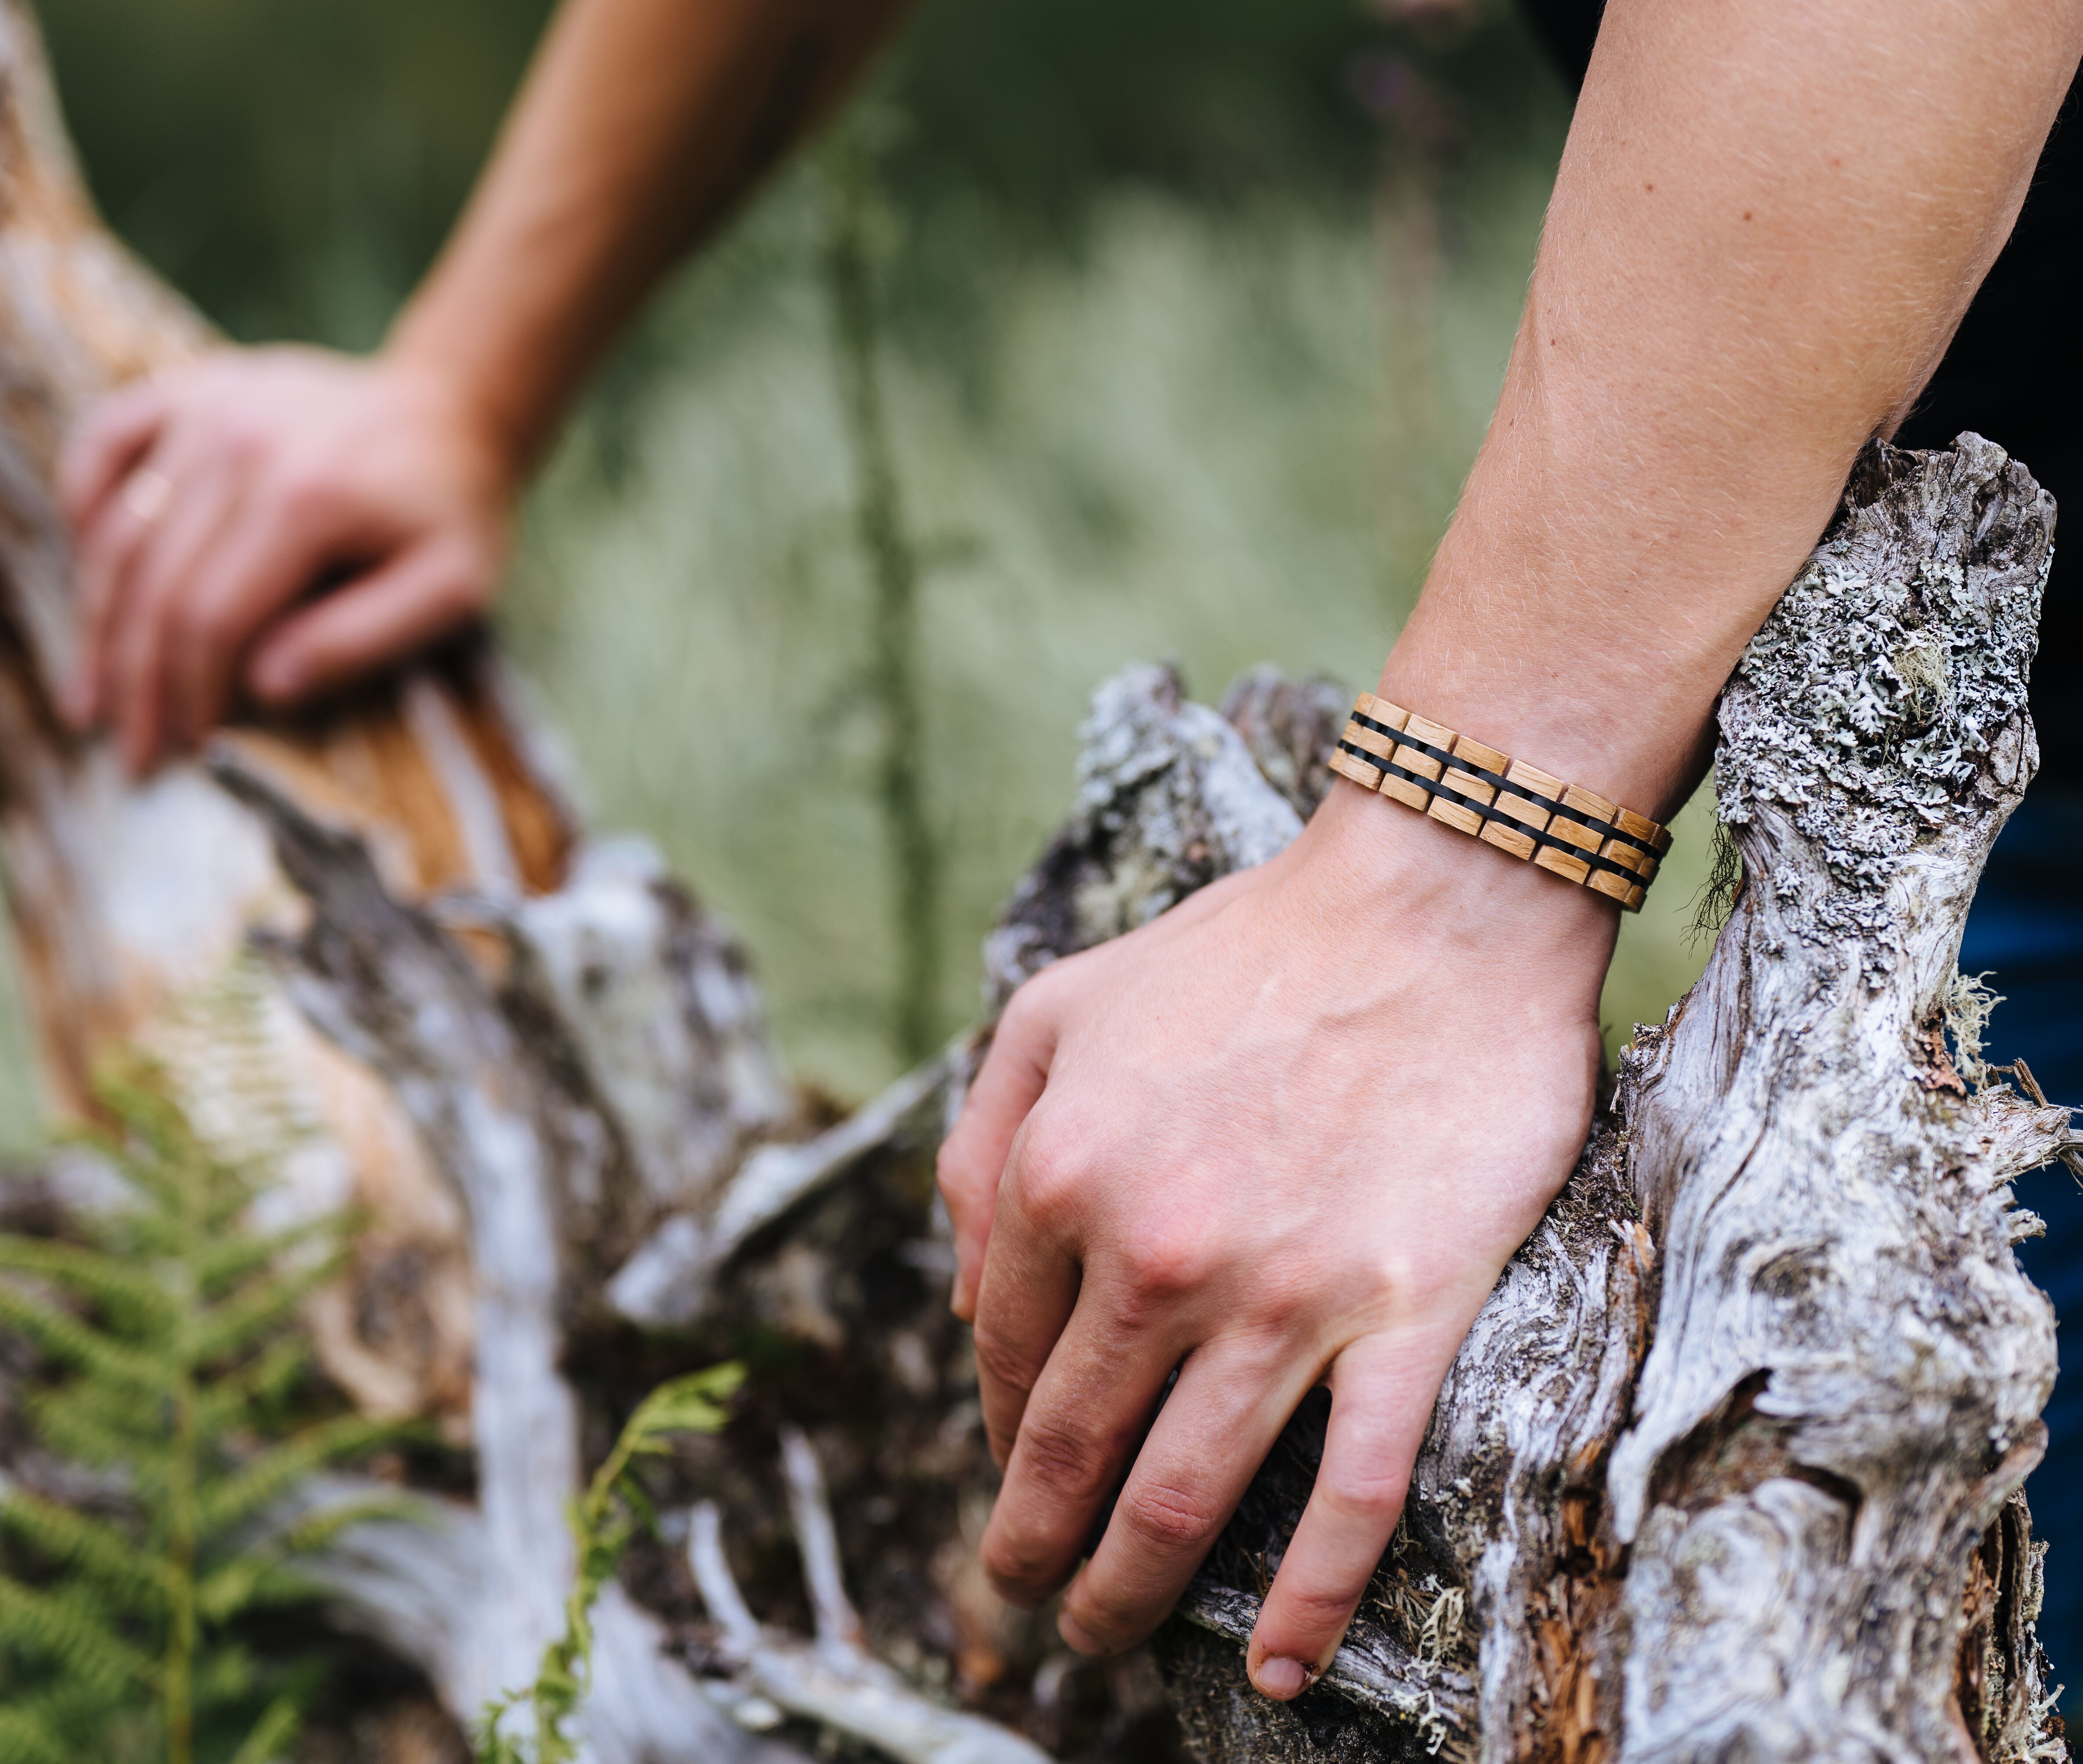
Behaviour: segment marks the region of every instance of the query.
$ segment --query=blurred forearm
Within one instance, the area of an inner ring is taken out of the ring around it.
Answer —
[[[586,373],[663,272],[708,233],[834,103],[905,10],[906,0],[564,0],[483,179],[440,262],[396,324],[386,352],[440,376],[499,439],[518,475],[538,457]]]
[[[1498,411],[1421,601],[1383,677],[1391,698],[1654,815],[1679,802],[1701,774],[1713,701],[1734,660],[1823,530],[1860,445],[1902,420],[2007,236],[2083,44],[2083,7],[2072,0],[1611,0],[1568,144]]]

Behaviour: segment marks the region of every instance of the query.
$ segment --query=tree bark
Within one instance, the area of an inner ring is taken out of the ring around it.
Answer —
[[[442,1416],[471,1468],[458,1486],[420,1488],[416,1518],[357,1526],[322,1567],[343,1617],[422,1669],[457,1718],[530,1677],[570,1574],[562,1506],[632,1394],[660,1374],[751,1347],[761,1355],[746,1421],[655,1467],[669,1525],[604,1600],[586,1744],[599,1762],[801,1757],[834,1734],[935,1764],[1035,1757],[1030,1741],[937,1705],[950,1695],[1061,1750],[1105,1727],[1116,1758],[1162,1756],[1160,1703],[1141,1668],[1088,1675],[982,1589],[973,1542],[992,1483],[925,1161],[975,1057],[967,1038],[822,1134],[769,1049],[743,958],[640,846],[588,842],[548,780],[539,739],[481,639],[304,719],[243,722],[196,765],[131,785],[104,745],[67,736],[49,708],[72,653],[70,568],[49,481],[63,431],[96,394],[208,345],[207,330],[99,229],[72,168],[27,14],[3,0],[0,27],[0,850],[53,1093],[80,1109],[98,1050],[124,1040],[158,1052],[205,1133],[273,1164],[298,1205],[359,1199],[372,1219],[349,1278],[311,1319],[327,1369],[369,1412]],[[1249,1692],[1238,1646],[1307,1492],[1323,1423],[1320,1398],[1297,1417],[1162,1641],[1173,1703],[1203,1758],[2064,1758],[2031,1629],[2040,1561],[2020,1496],[2054,1369],[2051,1315],[2014,1265],[2012,1179],[2068,1143],[2068,1117],[1984,1081],[1954,957],[1979,864],[2034,763],[2023,696],[2052,509],[2000,449],[1971,437],[1946,454],[1869,454],[1829,537],[1745,657],[1723,703],[1719,780],[1747,880],[1703,981],[1662,1027],[1640,1032],[1576,1176],[1502,1278],[1443,1391],[1404,1525],[1333,1672],[1292,1707]],[[1278,850],[1320,800],[1342,692],[1256,673],[1212,711],[1154,668],[1108,683],[1088,725],[1075,817],[1018,891],[985,956],[997,999],[1046,961],[1143,922],[1210,879]]]

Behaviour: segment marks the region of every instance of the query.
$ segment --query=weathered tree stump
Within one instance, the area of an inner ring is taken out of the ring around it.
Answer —
[[[1205,1759],[1396,1758],[1438,1751],[1494,1760],[2066,1757],[2033,1629],[2042,1568],[2019,1487],[2045,1447],[2039,1416],[2056,1369],[2051,1307],[2018,1268],[2011,1245],[2039,1228],[2009,1185],[2072,1143],[2068,1112],[2026,1099],[1980,1065],[1978,1002],[1954,964],[1982,863],[2038,762],[2025,697],[2054,511],[2023,467],[1976,436],[1950,452],[1868,450],[1828,535],[1744,656],[1722,699],[1717,773],[1722,817],[1742,854],[1743,887],[1701,981],[1659,1028],[1640,1029],[1578,1171],[1483,1311],[1440,1396],[1403,1529],[1327,1682],[1289,1711],[1250,1698],[1235,1649],[1307,1493],[1320,1421],[1299,1418],[1209,1564],[1166,1642],[1175,1695]]]

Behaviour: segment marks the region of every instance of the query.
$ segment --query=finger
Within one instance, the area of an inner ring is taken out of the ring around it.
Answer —
[[[167,517],[179,515],[191,502],[182,450],[166,445],[163,438],[133,461],[114,487],[120,492],[97,504],[80,530],[76,550],[75,596],[81,648],[73,677],[65,686],[61,708],[76,728],[84,728],[112,713],[109,695],[112,632],[127,619],[127,605],[134,591],[136,561],[152,546]],[[151,507],[129,493],[130,486],[148,484],[154,493]]]
[[[118,502],[105,506],[82,534],[77,550],[74,579],[80,649],[72,677],[65,685],[60,708],[74,728],[83,730],[105,718],[109,711],[110,634],[120,621],[119,607],[129,580],[132,561],[150,538],[150,523]]]
[[[1114,1652],[1143,1641],[1169,1611],[1221,1531],[1287,1420],[1316,1381],[1317,1369],[1283,1343],[1257,1344],[1235,1340],[1215,1342],[1192,1353],[1137,1457],[1100,1543],[1066,1596],[1058,1625],[1065,1641],[1084,1652]]]
[[[1260,1613],[1247,1655],[1248,1670],[1257,1689],[1278,1700],[1292,1699],[1328,1669],[1371,1576],[1393,1535],[1439,1383],[1455,1346],[1408,1336],[1364,1337],[1339,1356],[1329,1378],[1333,1403],[1313,1491]]]
[[[958,1264],[952,1305],[957,1316],[973,1320],[999,1191],[1015,1137],[1042,1093],[1054,1053],[1057,1022],[1051,997],[1038,986],[1039,975],[1017,990],[1002,1017],[988,1054],[970,1090],[953,1129],[944,1142],[937,1160],[938,1180],[954,1232]]]
[[[99,707],[116,724],[120,749],[133,773],[148,766],[171,742],[161,681],[164,627],[172,602],[187,584],[188,572],[228,517],[234,488],[223,472],[184,469],[178,461],[169,462],[168,480],[179,487],[171,494],[163,517],[145,525],[135,542],[119,546],[99,617]]]
[[[184,531],[171,526],[141,555],[136,565],[135,604],[158,610],[158,646],[154,653],[160,749],[193,747],[219,717],[227,680],[240,654],[274,604],[239,571],[244,538],[254,526],[251,480],[246,475],[219,468],[211,471],[208,488],[193,493],[215,516],[206,525],[199,519]]]
[[[982,1566],[1001,1597],[1030,1607],[1050,1596],[1069,1578],[1151,1422],[1166,1379],[1188,1345],[1161,1331],[1135,1327],[1116,1289],[1104,1290],[1088,1280],[1027,1400],[980,1552]]]
[[[484,610],[496,566],[479,548],[463,542],[443,539],[422,544],[289,614],[265,634],[245,669],[245,683],[256,697],[271,707],[286,707],[332,689],[375,667],[404,656],[456,629]]]
[[[1008,1464],[1029,1399],[1077,1303],[1080,1273],[1068,1250],[1073,1173],[1038,1150],[1031,1115],[1007,1163],[978,1289],[974,1340],[984,1423],[994,1458],[1002,1468]]]
[[[61,456],[58,475],[59,497],[66,517],[76,532],[83,531],[99,513],[120,484],[156,444],[169,409],[164,389],[157,381],[147,380],[133,384],[99,404],[68,441]]]

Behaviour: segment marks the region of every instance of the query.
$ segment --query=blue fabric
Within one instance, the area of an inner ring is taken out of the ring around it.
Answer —
[[[2083,796],[2043,782],[2034,786],[2000,839],[1980,886],[1963,943],[1960,965],[1965,973],[1988,971],[1988,983],[2004,998],[1995,1009],[1985,1040],[1985,1055],[1997,1064],[2023,1057],[2051,1101],[2083,1106]],[[2047,1235],[2019,1245],[2020,1260],[2056,1306],[2061,1372],[2046,1416],[2051,1437],[2047,1455],[2026,1484],[2036,1534],[2049,1543],[2046,1597],[2038,1632],[2054,1667],[2052,1682],[2083,1688],[2083,1190],[2059,1164],[2021,1179],[2020,1201],[2047,1220]]]

